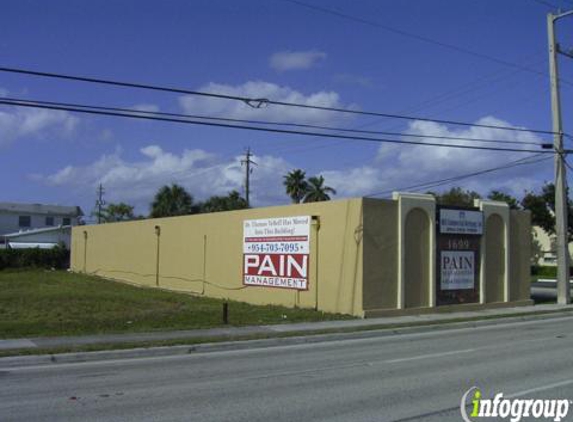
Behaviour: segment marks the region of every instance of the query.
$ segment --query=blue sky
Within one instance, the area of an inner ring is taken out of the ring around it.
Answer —
[[[345,18],[281,0],[113,1],[6,1],[0,15],[0,65],[177,87],[338,107],[550,130],[551,122],[547,57],[546,14],[551,8],[533,0],[473,0],[351,1],[302,0],[308,5],[331,9],[358,19]],[[93,209],[96,185],[104,183],[107,201],[123,201],[136,205],[138,212],[146,213],[154,192],[163,184],[174,182],[184,185],[197,199],[242,188],[241,154],[250,145],[259,164],[253,172],[253,204],[258,206],[289,203],[280,180],[289,169],[304,168],[309,175],[324,174],[328,183],[339,191],[338,197],[361,196],[489,168],[527,156],[522,153],[464,151],[427,147],[384,145],[113,118],[0,106],[0,177],[2,181],[2,200],[80,205],[87,214]],[[266,119],[431,135],[464,136],[535,142],[548,138],[542,136],[369,117],[350,116],[271,107],[259,111],[229,102],[0,73],[0,94],[12,97],[236,117]],[[519,196],[553,178],[552,160],[464,180],[459,185],[485,193],[498,188]],[[561,58],[562,92],[564,124],[568,132],[573,104],[573,60]],[[559,36],[564,46],[573,47],[573,17],[559,22]],[[543,73],[539,75],[484,58],[480,54]],[[573,8],[573,1],[551,0],[554,5]],[[360,23],[362,18],[376,25]]]

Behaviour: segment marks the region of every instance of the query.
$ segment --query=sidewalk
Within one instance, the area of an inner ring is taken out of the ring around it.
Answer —
[[[85,346],[102,346],[101,348],[132,344],[136,344],[140,347],[163,341],[173,341],[180,344],[187,340],[191,343],[208,342],[254,338],[266,338],[303,335],[344,333],[354,331],[393,329],[412,327],[419,327],[452,323],[472,322],[500,318],[521,318],[525,319],[544,315],[553,316],[564,313],[573,315],[573,305],[544,304],[543,305],[509,308],[490,309],[474,311],[417,315],[350,320],[240,327],[227,327],[208,329],[145,333],[134,333],[76,336],[72,337],[53,337],[10,339],[0,340],[0,351],[15,351],[25,349],[32,349],[44,350],[53,348],[70,349]]]

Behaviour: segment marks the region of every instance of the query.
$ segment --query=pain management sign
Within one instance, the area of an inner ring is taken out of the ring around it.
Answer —
[[[272,287],[299,290],[308,290],[308,284],[311,216],[299,216],[253,220],[245,220],[243,224],[243,284],[250,286]]]

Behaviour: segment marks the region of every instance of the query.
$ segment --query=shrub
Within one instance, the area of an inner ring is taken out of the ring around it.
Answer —
[[[28,249],[0,249],[0,269],[13,268],[45,268],[68,269],[70,260],[70,253],[68,249],[63,246],[57,246],[51,249],[30,248]]]
[[[544,266],[534,265],[532,266],[531,267],[531,275],[535,276],[539,276],[541,278],[556,278],[557,276],[557,267],[555,266]],[[573,267],[570,267],[570,275],[573,275]]]

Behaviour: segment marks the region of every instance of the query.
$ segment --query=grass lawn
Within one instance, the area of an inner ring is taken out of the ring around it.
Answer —
[[[135,332],[207,328],[222,326],[222,300],[199,297],[147,288],[136,287],[95,277],[58,271],[34,270],[0,270],[0,338],[7,338]],[[301,309],[292,309],[276,306],[258,306],[229,301],[229,324],[235,326],[272,324],[284,322],[320,321],[338,319],[347,319],[352,317]]]

